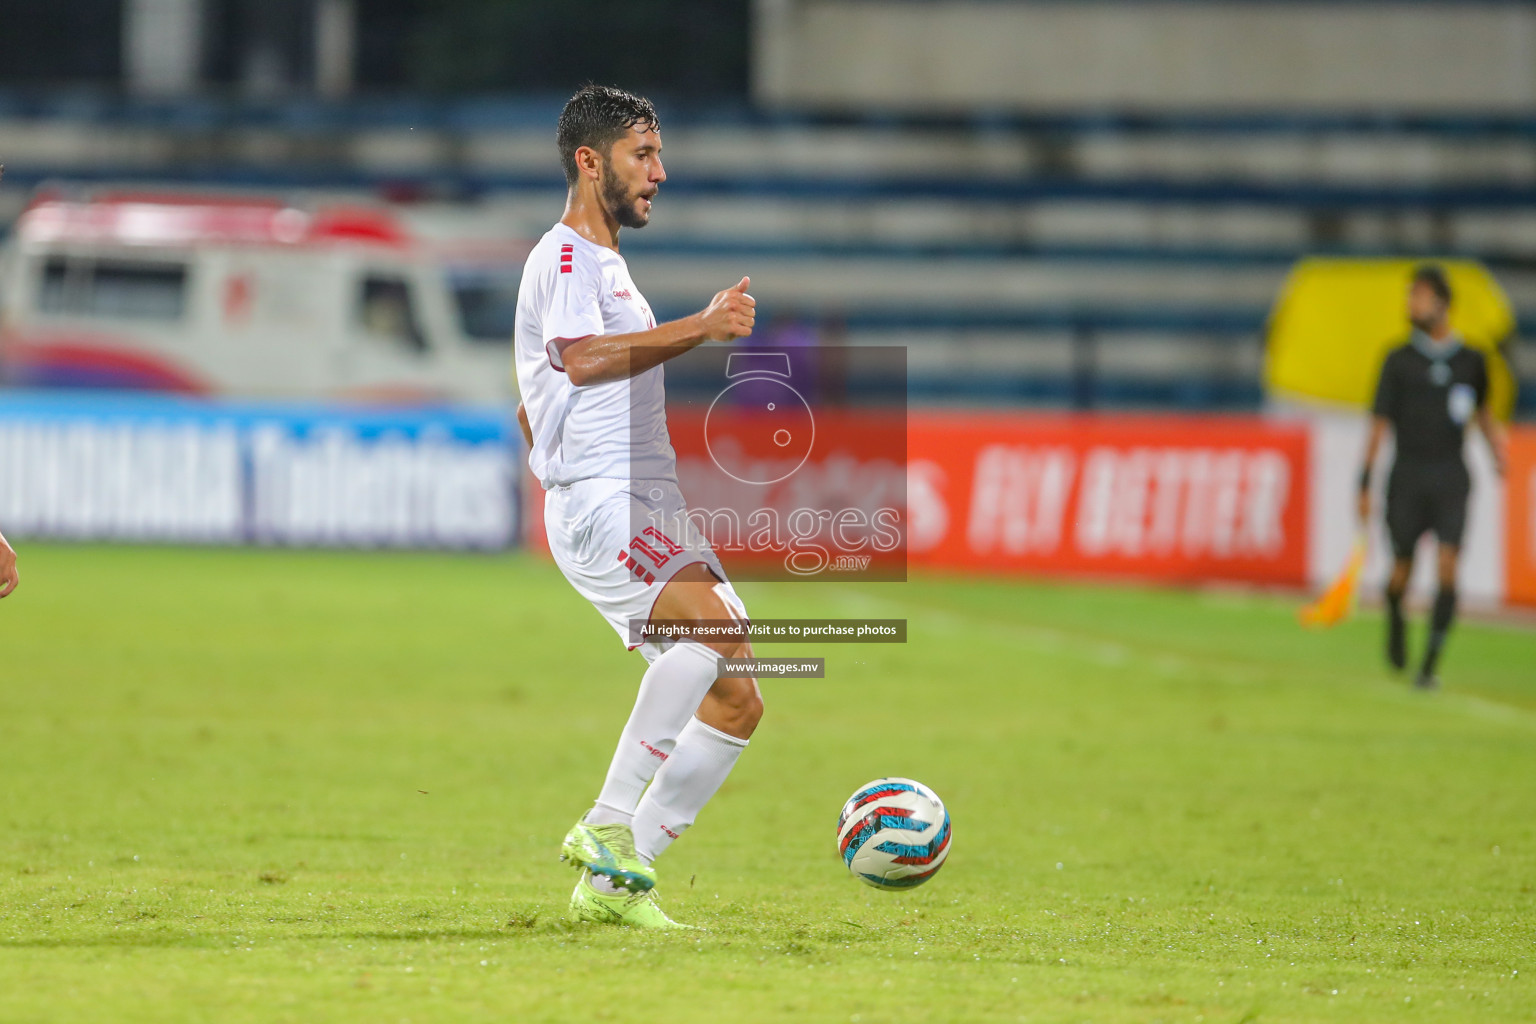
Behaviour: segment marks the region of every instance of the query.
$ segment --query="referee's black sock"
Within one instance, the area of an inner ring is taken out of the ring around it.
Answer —
[[[1420,674],[1421,678],[1433,678],[1442,647],[1455,617],[1457,602],[1457,592],[1454,587],[1443,587],[1437,592],[1431,617],[1429,637]]]
[[[1389,586],[1385,594],[1388,613],[1387,657],[1390,664],[1397,669],[1404,668],[1407,660],[1406,645],[1406,628],[1402,610],[1403,590],[1394,590]]]

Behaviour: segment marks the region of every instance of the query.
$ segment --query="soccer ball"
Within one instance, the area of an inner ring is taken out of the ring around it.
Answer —
[[[947,858],[951,835],[950,819],[942,801],[931,789],[911,779],[894,777],[878,779],[858,788],[843,807],[838,819],[838,849],[845,865],[854,876],[880,889],[907,889],[920,885],[934,876]]]

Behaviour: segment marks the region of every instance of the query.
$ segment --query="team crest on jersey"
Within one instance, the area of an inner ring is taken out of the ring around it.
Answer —
[[[617,290],[612,293],[614,298],[626,301],[633,300],[633,295],[630,290],[626,289]]]

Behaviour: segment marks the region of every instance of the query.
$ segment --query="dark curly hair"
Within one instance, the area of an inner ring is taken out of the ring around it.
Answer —
[[[557,142],[562,167],[569,187],[574,186],[578,177],[575,159],[576,150],[585,146],[605,154],[632,126],[647,125],[654,131],[659,131],[660,125],[654,106],[649,100],[614,87],[589,84],[581,88],[564,106],[558,121]]]
[[[1425,284],[1439,299],[1443,305],[1449,306],[1452,301],[1452,291],[1446,274],[1441,266],[1434,264],[1422,264],[1415,268],[1412,277],[1413,282]]]

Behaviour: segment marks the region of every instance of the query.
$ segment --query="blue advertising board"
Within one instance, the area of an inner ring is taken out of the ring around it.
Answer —
[[[358,406],[211,400],[131,393],[0,391],[0,528],[16,535],[75,539],[299,546],[497,549],[518,538],[518,492],[522,443],[510,410],[492,407],[377,408]]]

